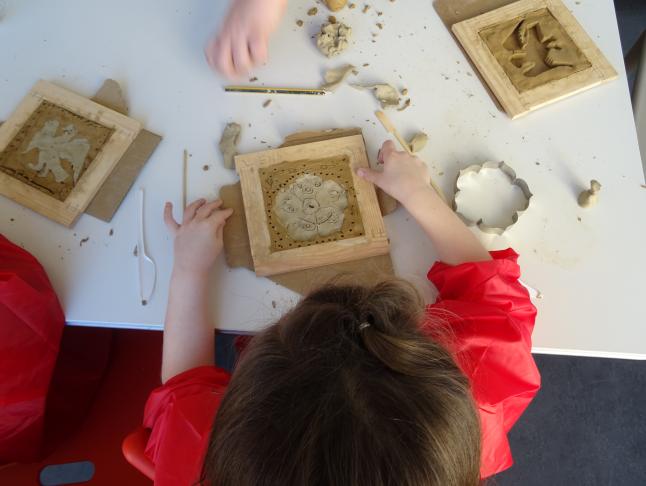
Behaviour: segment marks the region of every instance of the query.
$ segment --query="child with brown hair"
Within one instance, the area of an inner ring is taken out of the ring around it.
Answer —
[[[222,229],[232,210],[221,209],[221,202],[196,201],[187,208],[181,225],[173,220],[170,203],[165,207],[165,221],[175,237],[175,256],[164,334],[162,385],[151,394],[145,409],[144,425],[152,430],[145,452],[155,465],[155,484],[164,485],[405,485],[471,486],[513,464],[506,435],[539,389],[540,378],[531,355],[531,335],[536,311],[519,279],[520,273],[513,250],[489,253],[430,187],[427,166],[418,158],[396,151],[392,141],[384,144],[378,158],[384,170],[360,169],[357,174],[378,186],[400,201],[431,239],[443,263],[434,263],[427,276],[440,292],[435,304],[425,307],[416,291],[404,281],[390,280],[365,287],[350,285],[326,285],[305,297],[277,322],[251,339],[232,374],[215,367],[213,326],[208,314],[208,274],[222,247]]]

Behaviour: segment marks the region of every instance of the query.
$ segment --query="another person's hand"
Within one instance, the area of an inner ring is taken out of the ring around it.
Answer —
[[[359,168],[356,173],[361,177],[377,186],[406,206],[419,192],[434,192],[429,184],[430,176],[427,166],[422,160],[403,151],[397,151],[393,142],[389,140],[383,144],[379,153],[378,162],[383,165],[383,172],[368,168]]]
[[[185,208],[182,224],[177,223],[172,214],[172,204],[167,202],[164,209],[164,222],[175,239],[174,248],[175,268],[183,272],[198,274],[208,273],[223,248],[223,227],[228,217],[233,213],[233,209],[220,209],[223,201],[219,200],[208,203],[203,199],[199,199]]]
[[[254,66],[266,62],[269,36],[274,32],[278,25],[286,6],[287,0],[233,0],[225,21],[216,37],[209,42],[205,49],[206,58],[210,66],[231,78],[243,76]]]

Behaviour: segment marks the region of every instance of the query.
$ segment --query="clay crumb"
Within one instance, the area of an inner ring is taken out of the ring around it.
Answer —
[[[381,11],[377,11],[377,16],[382,16],[383,14],[383,12]]]
[[[582,218],[581,217],[577,217],[578,222],[581,222],[582,220]]]
[[[114,232],[115,231],[111,228],[109,231],[109,236],[113,236]]]
[[[208,171],[209,169],[209,165],[205,164],[204,166],[203,164],[202,170],[204,171]]]
[[[147,301],[146,300],[142,300],[141,303],[142,306],[146,306],[147,305]]]
[[[316,7],[312,7],[307,11],[307,15],[309,16],[313,16],[317,14],[318,13],[318,9]]]
[[[258,78],[257,77],[253,77],[249,79],[249,82],[253,82],[258,81]]]
[[[384,28],[382,23],[376,23],[376,25],[380,30],[384,30],[382,29]]]
[[[270,105],[272,101],[271,99],[267,99],[263,104],[263,108],[266,108]]]
[[[363,13],[367,13],[370,9],[370,5],[366,5],[368,4],[364,5],[364,6],[362,10]]]
[[[348,6],[349,9],[353,9],[356,8],[356,4],[352,3],[351,2]]]
[[[138,247],[136,244],[133,250],[133,256],[136,257],[138,256]]]
[[[406,88],[403,88],[400,92],[402,96],[407,96],[409,92],[410,91]]]
[[[304,23],[303,20],[298,19],[297,21],[296,19],[296,25],[300,27],[302,27]]]
[[[329,17],[328,15],[328,22],[331,24],[336,24],[337,22],[337,20],[335,16],[330,15]]]
[[[411,104],[411,99],[409,98],[407,98],[401,107],[398,108],[398,111],[403,111],[408,108]]]
[[[371,64],[368,63],[365,63],[361,66],[366,67],[367,67]]]
[[[274,309],[277,307],[276,301],[272,300],[271,304]]]
[[[10,222],[14,222],[16,220],[14,218],[10,218]]]
[[[90,239],[89,236],[87,237],[86,237],[80,240],[79,245],[81,248],[85,242],[86,243]]]

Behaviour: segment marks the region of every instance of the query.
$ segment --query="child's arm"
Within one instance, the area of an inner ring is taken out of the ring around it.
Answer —
[[[176,222],[172,215],[172,204],[167,202],[164,211],[164,220],[169,230],[175,238],[174,245],[174,264],[171,279],[164,331],[162,366],[162,383],[180,373],[199,366],[214,364],[214,327],[209,315],[208,296],[208,279],[210,271],[223,246],[222,233],[226,219],[232,214],[232,209],[220,210],[221,199],[207,204],[203,198],[186,207],[181,225]]]
[[[217,36],[208,43],[205,49],[205,55],[210,66],[219,71],[229,78],[239,77],[245,74],[254,66],[266,62],[269,37],[277,27],[287,4],[287,0],[233,0],[225,21]]]
[[[379,172],[371,169],[359,169],[358,175],[378,186],[400,202],[418,222],[432,241],[440,259],[445,262],[453,265],[473,261],[484,261],[492,259],[488,252],[460,219],[441,199],[430,186],[428,169],[424,162],[418,158],[396,150],[393,141],[385,141],[379,154],[379,162],[383,164],[383,171]]]

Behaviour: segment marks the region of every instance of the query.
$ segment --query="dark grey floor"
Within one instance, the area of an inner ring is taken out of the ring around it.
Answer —
[[[519,485],[526,486],[594,486],[599,485],[646,486],[646,362],[622,360],[539,355],[534,355],[542,377],[542,389],[510,434],[510,440],[515,461],[515,466],[490,480],[488,485],[513,486]]]
[[[637,42],[646,29],[646,0],[614,0],[622,48],[625,57]],[[636,75],[637,64],[639,57],[638,55],[632,59],[627,67],[627,77],[631,93]]]

